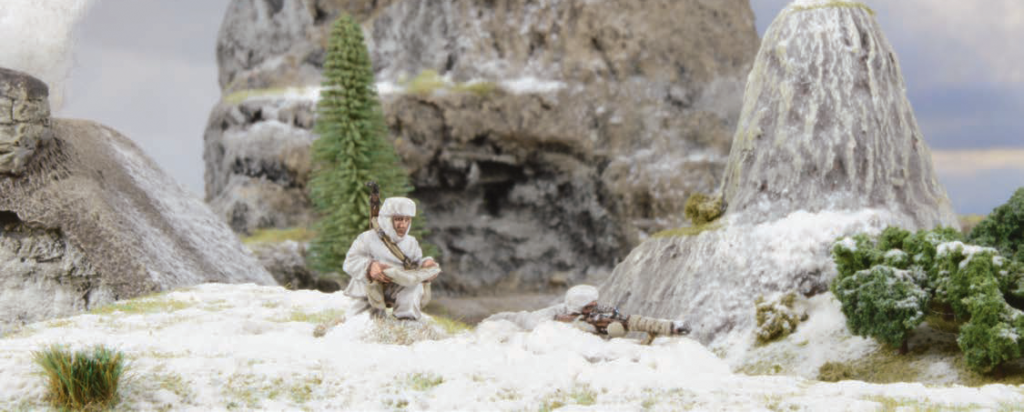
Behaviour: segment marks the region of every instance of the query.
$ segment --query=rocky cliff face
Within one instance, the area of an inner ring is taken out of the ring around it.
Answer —
[[[686,197],[693,191],[709,191],[718,186],[739,108],[741,86],[758,42],[749,5],[743,0],[713,2],[668,0],[641,2],[505,1],[381,1],[371,10],[361,11],[393,140],[410,173],[433,232],[428,240],[440,246],[446,271],[441,288],[468,293],[501,289],[534,290],[601,277],[626,251],[649,233],[682,223],[678,216]],[[315,103],[316,89],[279,89],[319,84],[307,68],[317,67],[316,46],[323,43],[329,18],[350,5],[289,1],[274,14],[273,2],[238,0],[231,5],[219,43],[223,87],[227,97],[244,96],[240,102],[227,98],[213,113],[206,136],[207,198],[236,231],[303,223],[310,218],[303,190],[309,165],[285,159],[307,159],[311,135],[307,121]],[[295,42],[295,47],[281,48],[245,39],[255,37]],[[293,23],[305,22],[306,37],[294,35]],[[251,56],[265,63],[238,64],[238,56]],[[255,29],[233,29],[252,19]]]
[[[823,292],[836,272],[828,253],[832,240],[843,234],[879,231],[890,223],[912,229],[957,224],[944,190],[937,182],[927,149],[906,96],[896,56],[867,7],[858,3],[822,0],[797,0],[784,9],[768,29],[747,82],[743,107],[721,189],[728,206],[724,218],[699,235],[653,239],[636,248],[602,288],[602,293],[626,311],[666,317],[687,317],[695,326],[695,335],[706,343],[732,332],[748,333],[754,318],[754,300],[758,295],[794,291],[807,295]]]
[[[118,299],[200,282],[249,282],[272,284],[274,280],[239,243],[233,233],[201,202],[168,177],[128,139],[109,128],[87,121],[50,118],[46,85],[28,75],[0,68],[0,161],[0,247],[0,325],[25,322],[62,315]]]

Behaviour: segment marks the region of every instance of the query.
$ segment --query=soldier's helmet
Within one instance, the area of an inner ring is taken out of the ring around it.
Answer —
[[[599,296],[597,288],[589,285],[578,285],[569,289],[566,294],[565,300],[565,304],[570,313],[577,313],[581,311],[583,307],[597,300]]]

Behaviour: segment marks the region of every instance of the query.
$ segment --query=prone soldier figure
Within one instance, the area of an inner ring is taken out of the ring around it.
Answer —
[[[506,312],[493,315],[484,320],[508,320],[525,329],[534,329],[541,321],[550,320],[571,323],[584,330],[606,337],[623,337],[629,332],[646,333],[646,338],[642,340],[642,344],[649,344],[659,335],[686,335],[691,331],[686,322],[679,320],[668,320],[645,317],[637,315],[624,315],[615,308],[600,305],[597,301],[599,296],[597,288],[589,285],[578,285],[568,290],[564,303],[532,312]]]

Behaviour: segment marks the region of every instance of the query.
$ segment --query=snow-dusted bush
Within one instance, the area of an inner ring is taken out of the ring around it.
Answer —
[[[832,247],[832,255],[837,267],[838,275],[832,286],[859,271],[867,269],[877,263],[880,259],[872,239],[863,233],[858,235],[845,237],[838,240]]]
[[[1002,363],[1021,357],[1024,342],[1018,337],[1024,330],[1024,321],[1019,310],[1007,304],[1004,295],[1011,291],[1008,286],[1020,283],[1007,280],[1020,278],[1020,273],[992,248],[964,244],[960,242],[951,242],[940,245],[936,260],[939,273],[949,275],[941,276],[935,294],[950,304],[958,318],[970,320],[961,326],[957,344],[964,353],[967,364],[978,370],[988,371]]]
[[[933,230],[922,230],[904,238],[902,245],[896,244],[887,245],[886,247],[900,249],[906,252],[912,258],[912,264],[920,266],[928,273],[929,279],[929,289],[935,289],[940,274],[934,262],[940,245],[944,243],[964,240],[960,231],[947,227],[940,227]]]
[[[762,295],[755,300],[757,326],[755,333],[759,343],[767,343],[784,337],[795,331],[796,327],[801,321],[806,319],[807,313],[797,309],[795,303],[797,296],[794,291],[783,295],[779,295],[772,299],[767,299]]]
[[[932,302],[951,307],[958,322],[964,322],[959,329],[958,342],[969,367],[986,372],[1004,362],[1021,357],[1024,343],[1019,337],[1024,330],[1024,320],[1020,311],[1007,303],[1006,295],[1018,299],[1024,297],[1024,271],[1021,264],[1004,258],[997,249],[962,243],[960,233],[948,227],[911,233],[902,229],[889,227],[876,240],[863,234],[838,239],[831,249],[839,274],[830,286],[841,305],[851,331],[857,335],[870,336],[890,345],[903,345],[912,330],[922,323]]]
[[[972,243],[996,248],[1003,256],[1012,257],[1017,261],[1024,261],[1024,188],[1019,188],[1006,203],[996,208],[969,233],[968,240]]]
[[[968,298],[985,292],[982,286],[990,282],[995,288],[994,292],[1000,296],[996,275],[1002,268],[1003,260],[995,249],[965,244],[958,241],[945,243],[940,245],[934,263],[934,267],[938,276],[934,278],[933,286],[937,297],[950,305],[958,318],[968,318],[970,314],[967,303]]]
[[[879,264],[867,269],[858,271],[833,285],[835,295],[842,303],[842,309],[852,333],[862,336],[870,336],[894,347],[903,347],[910,332],[923,322],[931,295],[920,286],[926,281],[926,274],[918,267],[905,270]]]

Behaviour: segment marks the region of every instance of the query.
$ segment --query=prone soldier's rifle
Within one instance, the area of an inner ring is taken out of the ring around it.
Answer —
[[[687,335],[691,330],[681,321],[675,321],[645,317],[637,315],[624,315],[615,307],[599,305],[587,313],[580,313],[578,320],[589,324],[595,328],[597,334],[610,337],[622,337],[628,332],[639,332],[646,333],[647,337],[642,340],[642,344],[649,344],[659,335]]]

